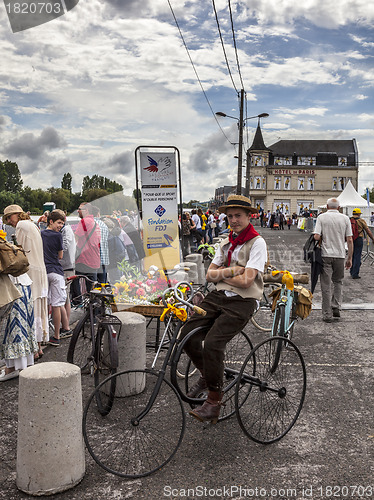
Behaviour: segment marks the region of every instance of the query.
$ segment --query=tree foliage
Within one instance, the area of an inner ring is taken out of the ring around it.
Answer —
[[[82,183],[82,196],[88,191],[93,189],[97,189],[104,190],[109,194],[123,190],[123,186],[115,181],[111,181],[111,180],[103,176],[99,176],[95,174],[91,177],[87,176],[84,177]]]
[[[42,213],[44,203],[50,201],[55,203],[57,207],[70,213],[76,210],[82,201],[91,202],[108,195],[111,195],[109,204],[113,204],[113,210],[119,206],[123,206],[124,200],[129,210],[133,210],[136,206],[134,200],[130,197],[124,197],[122,185],[115,181],[99,175],[85,176],[82,183],[82,191],[75,193],[72,190],[73,179],[70,172],[64,173],[61,182],[61,187],[51,187],[45,190],[39,188],[34,190],[29,186],[23,186],[23,180],[19,169],[17,163],[6,160],[0,162],[0,213],[2,213],[5,207],[11,204],[18,204],[26,211],[36,214]]]
[[[370,189],[369,190],[369,201],[373,203],[374,203],[374,186]],[[366,191],[364,195],[361,196],[365,199],[366,200],[367,200],[367,196]]]
[[[64,173],[61,183],[61,188],[69,191],[70,193],[72,190],[72,177],[70,173],[68,172],[69,173]]]
[[[19,193],[22,189],[23,183],[21,175],[17,163],[6,160],[4,162],[0,160],[0,191],[4,190],[14,194]]]

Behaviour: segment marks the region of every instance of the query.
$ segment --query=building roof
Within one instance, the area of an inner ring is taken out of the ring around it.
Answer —
[[[270,151],[268,150],[270,149],[265,146],[260,125],[260,123],[258,123],[253,142],[250,148],[248,149],[251,151]]]
[[[297,156],[314,156],[318,153],[335,153],[339,156],[346,156],[357,153],[356,148],[355,139],[350,140],[280,140],[269,147],[274,156],[290,156],[294,154]]]

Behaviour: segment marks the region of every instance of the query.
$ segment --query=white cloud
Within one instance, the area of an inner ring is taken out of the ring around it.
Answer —
[[[362,0],[341,0],[337,3],[336,0],[308,0],[308,2],[295,2],[295,0],[246,0],[241,2],[248,18],[255,17],[260,24],[267,24],[282,25],[295,22],[300,19],[305,19],[313,24],[327,28],[336,28],[358,20],[363,24],[370,25],[374,19],[374,9],[372,4]]]
[[[273,110],[280,113],[281,116],[286,115],[288,119],[292,119],[296,116],[310,115],[317,116],[323,116],[328,112],[328,108],[324,107],[313,107],[309,108],[296,108],[292,109],[286,108],[280,108]]]
[[[131,191],[134,187],[134,149],[141,144],[173,144],[181,150],[184,197],[204,199],[213,196],[215,187],[236,182],[235,152],[217,127],[202,93],[166,1],[162,0],[92,0],[80,3],[65,16],[34,29],[12,35],[3,9],[0,9],[0,47],[2,55],[0,74],[2,116],[0,123],[0,159],[8,150],[17,159],[26,184],[36,187],[48,187],[54,182],[58,185],[66,167],[73,175],[74,189],[78,191],[83,176],[98,173],[112,177]],[[250,115],[266,111],[271,115],[262,125],[266,144],[287,138],[357,137],[363,156],[369,158],[374,156],[372,137],[368,130],[372,126],[370,112],[362,107],[362,101],[373,98],[374,71],[370,58],[371,38],[370,23],[374,18],[374,8],[361,0],[310,0],[298,3],[293,0],[247,0],[233,3],[238,50]],[[214,111],[220,110],[238,117],[237,98],[228,76],[211,4],[197,0],[171,0],[173,7],[189,47],[190,53]],[[240,88],[226,0],[216,0],[228,56],[236,84]],[[48,127],[56,133],[57,147],[49,148],[40,142],[43,133]],[[237,142],[238,132],[236,124],[221,120],[221,125],[232,142]],[[249,122],[249,143],[256,128]],[[204,171],[203,182],[196,182],[196,176]]]

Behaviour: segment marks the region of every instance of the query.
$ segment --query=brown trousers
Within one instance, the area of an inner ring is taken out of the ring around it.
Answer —
[[[224,355],[226,344],[237,334],[243,329],[252,315],[256,308],[256,300],[251,298],[243,298],[237,295],[233,297],[227,297],[223,291],[213,291],[208,294],[200,305],[207,312],[206,316],[202,316],[195,314],[183,327],[181,334],[182,339],[190,332],[198,327],[204,327],[204,330],[193,335],[186,345],[184,349],[196,367],[203,373],[207,383],[208,389],[212,391],[220,391],[223,385],[224,363]]]

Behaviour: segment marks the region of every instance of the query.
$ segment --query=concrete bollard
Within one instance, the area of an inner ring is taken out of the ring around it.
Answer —
[[[189,268],[187,280],[190,282],[194,283],[198,283],[198,278],[197,263],[193,262],[183,262],[183,265]]]
[[[17,449],[17,475],[16,482],[18,489],[30,495],[39,496],[52,495],[72,488],[82,480],[85,473],[85,460],[81,421],[82,421],[82,398],[80,369],[72,364],[60,362],[47,362],[24,369],[20,374],[19,384],[18,432]]]
[[[122,311],[113,314],[120,320],[122,324],[120,336],[118,343],[119,366],[117,371],[128,370],[143,370],[146,366],[146,318],[138,313]],[[144,388],[145,380],[141,380],[135,379],[126,386],[122,383],[116,383],[116,397],[123,397],[142,392]]]
[[[203,262],[203,256],[200,254],[191,254],[186,256],[185,260],[188,266],[188,262],[192,262],[196,263],[197,267],[198,281],[199,284],[204,284],[205,282],[205,270]]]
[[[184,281],[188,281],[188,273],[185,271],[177,271],[176,273],[169,275],[170,280],[177,281],[177,282]]]

